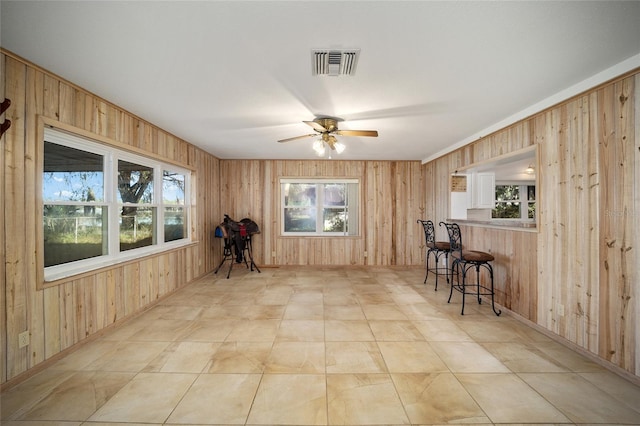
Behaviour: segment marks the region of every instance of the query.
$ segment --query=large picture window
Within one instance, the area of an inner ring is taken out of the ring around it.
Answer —
[[[315,236],[349,236],[358,235],[359,200],[358,189],[358,181],[351,179],[342,180],[296,179],[281,179],[282,217],[282,235]]]
[[[188,243],[191,239],[188,233],[190,172],[175,166],[163,163],[73,135],[47,129],[45,133],[42,181],[44,257],[45,280],[49,281]]]

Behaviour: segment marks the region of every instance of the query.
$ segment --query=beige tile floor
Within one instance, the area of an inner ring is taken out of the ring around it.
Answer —
[[[461,317],[459,294],[447,305],[448,289],[444,284],[434,293],[432,278],[424,286],[422,269],[360,268],[264,268],[261,274],[236,268],[229,279],[212,274],[182,289],[143,314],[109,332],[0,396],[2,425],[159,424],[192,425],[422,425],[445,424],[640,424],[640,388],[510,317],[496,317],[488,305],[469,304]]]

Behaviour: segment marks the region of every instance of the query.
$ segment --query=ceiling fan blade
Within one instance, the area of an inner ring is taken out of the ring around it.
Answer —
[[[295,137],[279,140],[278,141],[279,143],[288,142],[296,140],[310,137],[314,137],[319,136],[316,134],[306,134],[308,135],[303,135]]]
[[[318,132],[323,133],[328,132],[328,129],[327,129],[320,124],[315,121],[302,121],[306,124],[310,126],[315,130]]]
[[[334,133],[336,134],[344,136],[359,136],[376,137],[378,136],[378,132],[374,130],[339,130]]]

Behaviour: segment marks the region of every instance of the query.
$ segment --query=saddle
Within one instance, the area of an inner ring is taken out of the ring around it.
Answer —
[[[239,221],[234,221],[229,215],[225,214],[223,222],[216,227],[215,234],[216,237],[224,238],[229,245],[234,247],[236,262],[240,264],[243,260],[243,254],[247,240],[250,236],[260,232],[258,225],[252,220],[248,218],[244,218]]]

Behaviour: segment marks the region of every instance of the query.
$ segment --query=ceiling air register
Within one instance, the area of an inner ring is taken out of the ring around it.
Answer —
[[[360,49],[347,49],[343,50],[329,49],[313,49],[311,52],[312,66],[312,75],[334,76],[347,75],[354,75],[359,57]]]

